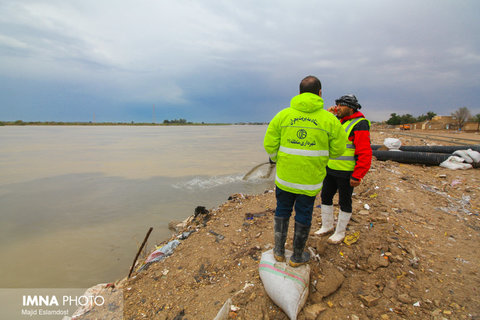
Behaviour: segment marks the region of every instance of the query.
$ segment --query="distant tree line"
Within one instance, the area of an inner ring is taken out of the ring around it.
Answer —
[[[438,114],[435,113],[430,111],[426,113],[428,114],[423,114],[417,117],[415,117],[410,114],[398,115],[395,113],[390,114],[390,118],[386,121],[387,124],[392,125],[408,124],[409,123],[422,122],[428,120],[430,120]]]
[[[100,126],[104,125],[113,126],[131,125],[136,126],[179,125],[209,125],[207,126],[216,125],[233,125],[231,124],[240,125],[264,125],[269,124],[264,122],[249,122],[227,123],[209,123],[201,122],[197,123],[189,122],[185,119],[176,119],[172,120],[164,120],[163,123],[141,122],[95,122],[90,121],[86,122],[69,122],[47,121],[24,121],[20,120],[12,121],[0,121],[0,126],[11,125],[21,126],[26,125],[35,125],[39,126],[46,125],[59,125],[59,126],[63,125],[67,126],[78,125],[87,126],[85,125],[96,126]]]
[[[65,125],[90,125],[94,126],[105,125],[113,125],[111,126],[120,125],[150,126],[161,125],[161,124],[154,123],[148,122],[139,122],[137,123],[133,121],[129,122],[94,122],[90,121],[86,122],[73,122],[51,121],[27,121],[18,120],[14,121],[0,121],[0,126],[11,125],[21,126],[26,125],[60,125],[58,126]],[[190,124],[200,125],[200,123],[196,123],[188,122],[184,119],[176,119],[174,120],[164,120],[163,124],[171,124],[178,125],[187,124],[192,125]],[[210,124],[206,124],[202,121],[201,125],[212,125]]]
[[[163,121],[163,124],[190,124],[193,122],[188,122],[186,121],[188,120],[180,118],[182,119],[167,120],[167,119]]]

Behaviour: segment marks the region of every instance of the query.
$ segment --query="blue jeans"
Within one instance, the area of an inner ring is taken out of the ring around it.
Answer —
[[[296,194],[285,191],[276,186],[276,195],[277,205],[275,213],[275,216],[280,217],[286,217],[290,218],[293,208],[295,208],[295,221],[304,225],[310,226],[311,224],[314,205],[316,196],[309,196],[300,194]]]

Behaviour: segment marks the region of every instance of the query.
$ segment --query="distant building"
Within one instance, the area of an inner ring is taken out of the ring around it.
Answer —
[[[424,130],[456,130],[458,126],[457,125],[454,118],[451,116],[436,116],[429,120],[421,123],[421,129]]]
[[[478,122],[468,121],[470,122],[466,122],[462,130],[467,131],[479,131],[479,124]]]
[[[434,116],[431,120],[419,123],[413,125],[418,129],[427,130],[458,130],[458,124],[456,121],[455,117],[451,116]],[[478,131],[478,123],[471,121],[467,121],[464,125],[462,129],[464,131]]]

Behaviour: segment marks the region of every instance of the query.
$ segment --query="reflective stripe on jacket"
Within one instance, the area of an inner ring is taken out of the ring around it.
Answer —
[[[330,157],[337,157],[344,153],[345,147],[345,133],[338,119],[328,111],[323,110],[323,100],[320,96],[310,93],[303,93],[294,97],[291,101],[290,107],[282,110],[271,121],[267,129],[264,140],[264,147],[270,158],[276,162],[276,174],[275,183],[281,189],[293,193],[314,196],[319,193],[323,185],[323,180],[326,174],[326,166]]]
[[[328,163],[328,167],[335,170],[346,171],[353,171],[355,167],[356,160],[355,159],[355,146],[348,138],[351,132],[357,123],[364,120],[370,124],[369,120],[365,118],[355,118],[345,121],[342,125],[346,134],[346,150],[341,156],[334,159],[330,159]]]

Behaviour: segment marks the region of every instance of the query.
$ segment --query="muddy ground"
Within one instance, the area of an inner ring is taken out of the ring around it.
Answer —
[[[304,308],[299,314],[298,319],[480,319],[480,197],[480,169],[451,170],[435,166],[401,164],[390,161],[383,162],[374,160],[370,171],[359,187],[355,189],[352,218],[346,235],[359,231],[359,240],[352,244],[328,245],[326,239],[313,235],[321,226],[320,200],[317,199],[310,236],[307,244],[321,259],[311,261],[310,293]],[[209,208],[210,214],[199,214],[194,222],[168,239],[165,243],[176,238],[182,231],[195,230],[189,237],[181,242],[172,255],[160,262],[151,264],[146,270],[134,274],[133,278],[116,283],[115,292],[124,292],[123,308],[125,319],[214,319],[227,299],[231,298],[236,309],[230,312],[230,319],[288,319],[284,312],[273,303],[265,292],[259,276],[258,266],[261,253],[273,247],[273,218],[276,200],[272,189],[260,195],[235,195],[217,208]],[[382,144],[386,137],[397,137],[406,145],[450,145],[448,143],[397,135],[393,132],[372,131],[372,144]],[[83,319],[108,318],[101,310],[93,310],[84,315]],[[291,222],[286,248],[292,249],[293,225]],[[471,134],[471,138],[480,140],[480,136]],[[110,303],[111,310],[116,310],[115,303]]]

